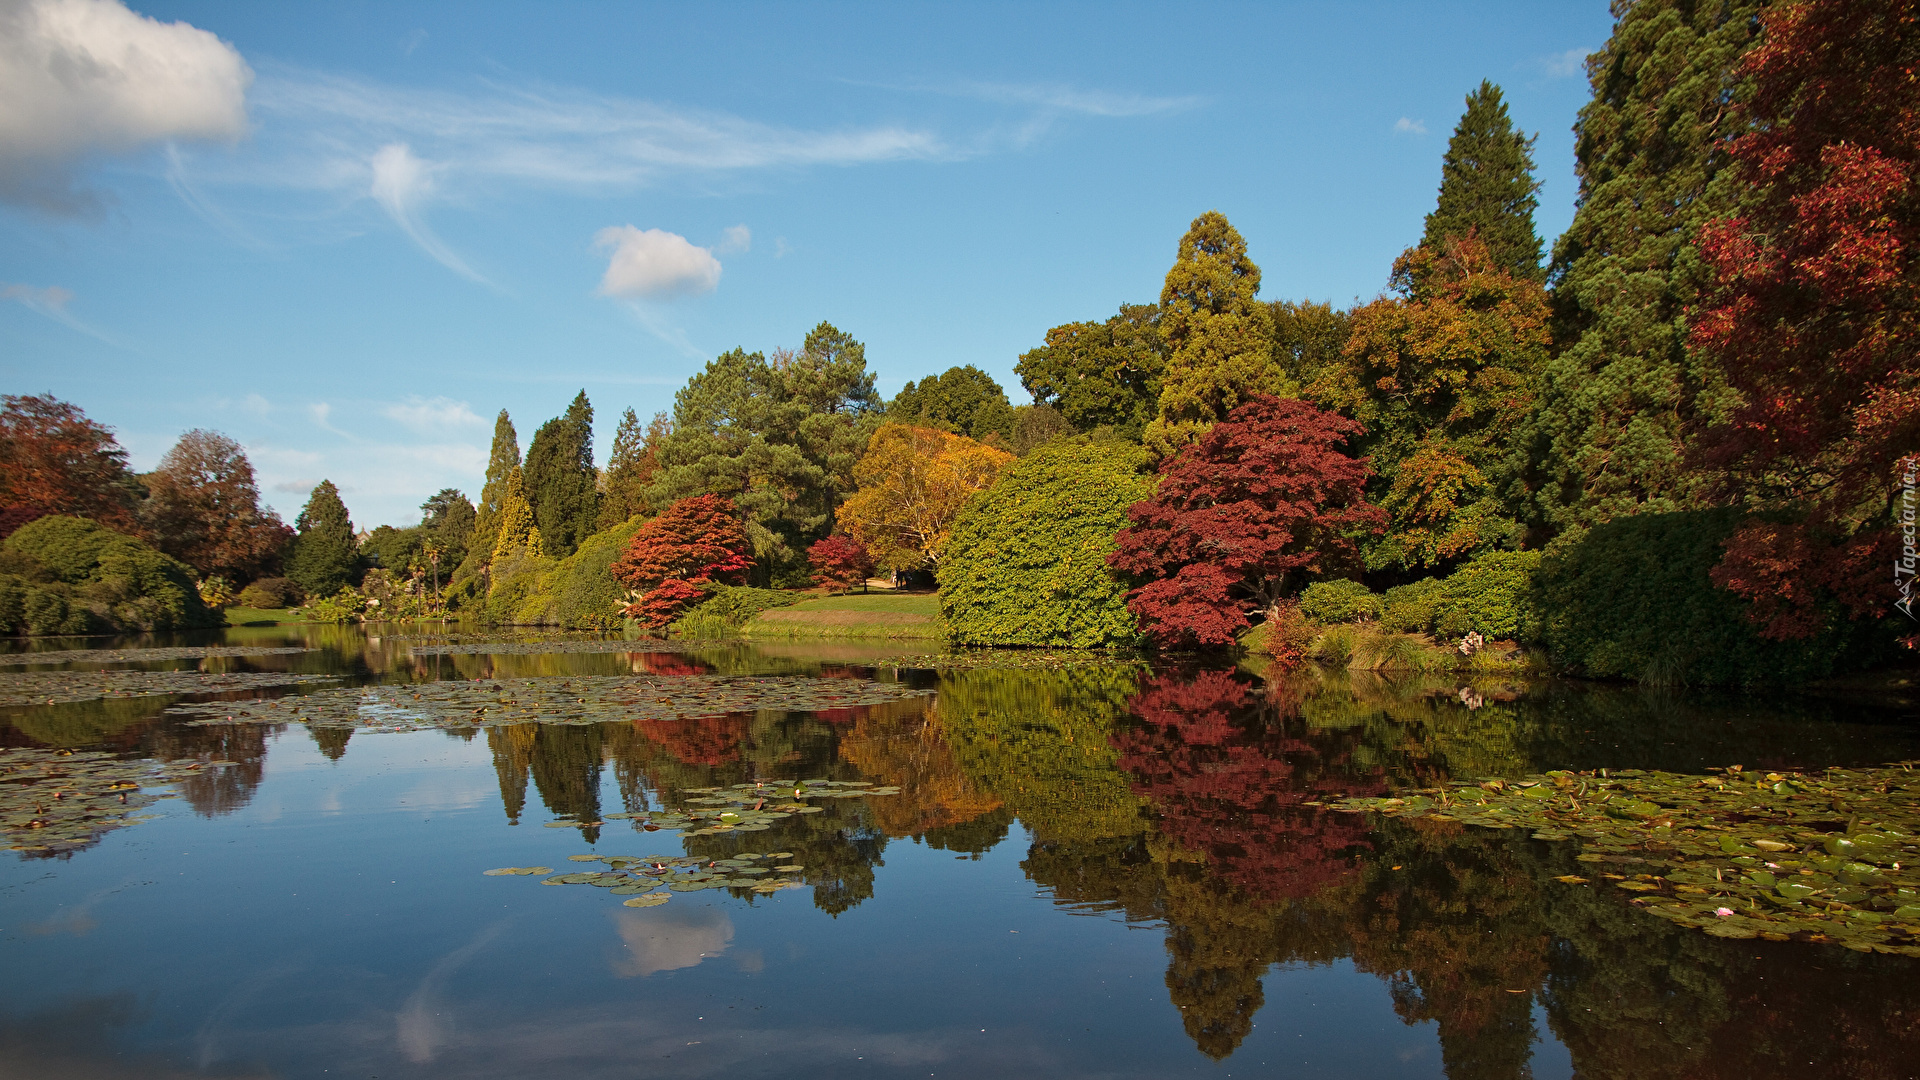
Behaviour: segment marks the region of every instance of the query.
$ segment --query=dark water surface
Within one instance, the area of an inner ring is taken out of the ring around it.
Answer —
[[[190,724],[156,697],[0,709],[0,747],[106,748],[131,758],[238,762],[192,774],[146,819],[64,851],[9,851],[0,866],[0,1077],[1106,1077],[1225,1076],[1522,1078],[1901,1077],[1920,1075],[1920,961],[1789,942],[1719,940],[1639,912],[1615,889],[1556,881],[1579,868],[1572,845],[1432,820],[1372,823],[1304,804],[1324,798],[1557,768],[1815,767],[1920,758],[1920,723],[1901,713],[1817,698],[1666,693],[1583,685],[1389,680],[1341,673],[1269,684],[1247,670],[1110,665],[901,670],[896,678],[935,694],[826,712],[385,733]],[[597,674],[790,674],[895,679],[883,646],[705,647],[682,653],[412,656],[426,631],[241,627],[214,638],[61,644],[312,644],[310,653],[147,662],[144,670],[332,672],[365,683]],[[607,890],[480,873],[504,865],[578,869],[570,854],[728,854],[792,852],[808,887],[759,896],[742,890],[685,892],[659,908],[627,908]],[[603,815],[680,804],[687,788],[811,776],[899,785],[897,796],[837,800],[764,831],[673,839]],[[242,692],[243,697],[311,693],[307,686]]]

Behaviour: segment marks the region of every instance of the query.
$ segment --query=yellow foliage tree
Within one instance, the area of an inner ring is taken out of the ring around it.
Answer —
[[[496,523],[498,533],[493,552],[493,562],[497,565],[512,555],[524,555],[536,558],[542,557],[541,538],[526,491],[521,467],[515,465],[508,476],[505,493]]]
[[[959,512],[973,494],[991,485],[1015,459],[1013,455],[959,435],[921,427],[888,423],[876,430],[854,472],[860,489],[839,509],[838,522],[866,546],[879,567],[900,571],[937,568]]]

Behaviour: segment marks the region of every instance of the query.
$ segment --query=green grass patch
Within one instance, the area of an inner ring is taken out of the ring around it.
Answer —
[[[901,594],[878,593],[856,594],[829,596],[805,600],[793,605],[793,610],[809,611],[899,612],[939,617],[941,613],[938,593],[923,593]]]
[[[305,624],[309,622],[303,609],[266,609],[239,607],[227,607],[223,612],[228,626]]]
[[[817,638],[946,641],[947,629],[940,612],[938,594],[851,594],[810,599],[793,605],[760,613],[744,626],[746,636],[760,638]]]

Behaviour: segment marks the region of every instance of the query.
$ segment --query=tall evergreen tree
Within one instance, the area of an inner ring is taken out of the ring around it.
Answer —
[[[672,431],[667,413],[657,413],[646,429],[642,429],[634,410],[629,407],[624,413],[613,442],[607,469],[601,474],[598,528],[603,531],[624,523],[635,515],[650,513],[645,491],[658,467],[659,444]]]
[[[1160,328],[1169,352],[1156,416],[1144,434],[1149,449],[1167,455],[1192,442],[1239,405],[1257,395],[1290,393],[1297,389],[1273,361],[1272,311],[1255,298],[1262,274],[1248,257],[1244,239],[1218,211],[1209,211],[1196,218],[1180,242],[1176,262],[1167,274],[1161,296]]]
[[[1755,41],[1762,0],[1642,0],[1617,7],[1612,38],[1587,62],[1594,97],[1581,111],[1575,127],[1579,204],[1571,226],[1556,243],[1549,277],[1553,290],[1555,355],[1546,367],[1535,409],[1515,452],[1527,462],[1524,485],[1508,496],[1528,503],[1535,525],[1555,530],[1638,512],[1683,509],[1700,501],[1702,477],[1684,469],[1685,431],[1719,415],[1730,403],[1717,368],[1703,352],[1688,348],[1688,313],[1711,277],[1695,246],[1702,224],[1730,209],[1736,191],[1717,179],[1728,164],[1726,141],[1739,125],[1729,105],[1739,94],[1738,63]]]
[[[543,557],[544,538],[537,524],[534,511],[528,498],[522,469],[517,466],[509,472],[498,520],[495,546],[491,554],[491,562],[498,563],[512,556],[523,554],[535,558]]]
[[[476,512],[475,528],[469,550],[484,560],[491,551],[497,536],[497,518],[505,498],[507,477],[521,462],[517,434],[506,409],[502,409],[497,416],[484,483]]]
[[[1487,247],[1495,265],[1518,278],[1543,281],[1542,244],[1535,230],[1534,213],[1538,204],[1532,152],[1535,141],[1514,129],[1499,87],[1484,80],[1466,99],[1466,109],[1451,138],[1443,162],[1443,173],[1436,209],[1427,216],[1421,246],[1437,252],[1444,250],[1446,240],[1474,235]]]
[[[358,566],[358,549],[351,520],[337,489],[330,481],[322,480],[313,490],[295,525],[296,535],[286,562],[287,575],[312,597],[330,596],[351,583]]]
[[[577,548],[580,541],[593,532],[597,514],[597,475],[592,456],[592,406],[582,389],[563,415],[541,425],[528,449],[524,469],[528,500],[532,507],[548,554],[556,558],[565,558]]]

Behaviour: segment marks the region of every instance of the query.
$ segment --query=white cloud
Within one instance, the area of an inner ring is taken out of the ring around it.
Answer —
[[[1396,133],[1423,136],[1428,132],[1423,120],[1414,120],[1403,116],[1395,124],[1393,129]]]
[[[420,205],[435,191],[434,166],[414,155],[406,143],[392,143],[381,148],[368,159],[372,175],[369,194],[422,250],[441,264],[478,283],[490,284],[447,247],[419,217]]]
[[[602,295],[625,298],[665,298],[709,292],[716,288],[723,268],[710,249],[696,246],[680,235],[658,229],[643,230],[629,225],[601,229],[595,236],[595,247],[613,251],[598,291]]]
[[[1083,89],[1057,84],[1007,84],[974,82],[960,84],[945,92],[995,103],[1027,105],[1054,112],[1064,112],[1113,118],[1125,118],[1181,111],[1197,106],[1203,100],[1195,96],[1166,97]]]
[[[147,144],[173,139],[235,140],[246,133],[246,97],[253,73],[236,50],[213,35],[183,22],[165,23],[133,13],[116,0],[8,0],[0,3],[0,143],[0,198],[63,214],[89,210],[98,200],[73,188],[74,168],[90,154],[126,152]]]
[[[723,229],[721,242],[713,249],[720,254],[750,251],[751,247],[751,231],[744,223]]]
[[[125,344],[77,318],[68,309],[68,305],[75,297],[70,290],[57,286],[38,287],[0,282],[0,300],[12,300],[34,312],[77,331],[119,348],[128,348]]]
[[[485,421],[473,411],[468,403],[441,396],[427,398],[411,394],[404,402],[380,407],[381,414],[417,432],[426,433],[462,428],[483,426]]]
[[[1570,77],[1584,73],[1586,60],[1592,50],[1581,48],[1575,48],[1543,58],[1538,62],[1548,77],[1561,78]]]

